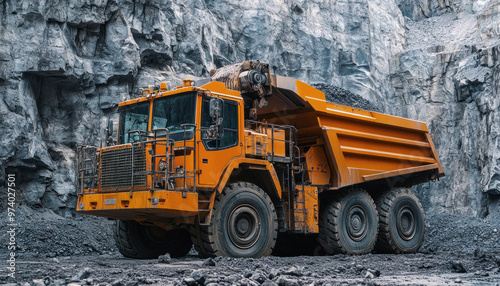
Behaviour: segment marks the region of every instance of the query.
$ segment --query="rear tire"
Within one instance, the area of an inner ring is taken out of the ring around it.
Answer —
[[[192,247],[192,243],[188,231],[184,229],[176,229],[168,231],[158,227],[142,225],[135,221],[127,221],[117,220],[114,229],[114,237],[117,247],[122,255],[129,258],[144,259],[152,259],[164,254],[169,253],[171,257],[175,258],[187,255]]]
[[[320,236],[318,240],[327,254],[332,254],[341,253],[353,255],[358,255],[370,253],[373,249],[377,240],[378,226],[378,214],[373,200],[367,192],[361,189],[354,189],[337,198],[333,198],[325,204],[325,208],[321,212],[322,217],[320,221]]]
[[[254,184],[243,182],[232,183],[224,189],[222,193],[218,194],[214,203],[211,220],[209,225],[201,225],[198,223],[191,231],[197,249],[201,256],[208,256],[213,257],[217,256],[258,258],[263,256],[267,256],[271,254],[276,242],[278,225],[276,212],[273,203],[267,194],[261,189]]]
[[[423,242],[425,230],[425,217],[423,209],[417,197],[413,194],[411,190],[404,188],[394,188],[377,199],[377,209],[379,213],[379,237],[376,246],[377,251],[383,253],[396,253],[401,254],[416,253],[419,249]]]

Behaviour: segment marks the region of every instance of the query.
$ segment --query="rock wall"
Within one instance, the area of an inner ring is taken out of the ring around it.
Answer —
[[[149,0],[71,0],[23,1],[5,0],[0,5],[0,124],[0,180],[4,180],[5,173],[16,172],[23,201],[30,206],[44,206],[68,216],[75,203],[74,186],[74,150],[78,144],[99,145],[103,141],[106,118],[115,111],[118,102],[135,96],[142,87],[165,81],[171,86],[178,85],[183,78],[205,77],[211,69],[249,59],[258,59],[269,62],[274,73],[298,78],[310,83],[327,83],[342,87],[374,103],[376,107],[389,113],[422,120],[428,123],[448,176],[438,182],[417,187],[427,209],[484,216],[488,209],[488,195],[500,193],[498,126],[499,62],[498,57],[499,1],[403,0],[278,0],[254,2],[198,0],[185,1]],[[427,26],[457,36],[452,44],[443,37],[428,38]],[[469,24],[474,32],[460,33],[463,23]],[[437,18],[438,25],[426,25]]]
[[[499,95],[500,47],[499,43],[500,23],[500,5],[496,0],[485,4],[477,14],[466,12],[445,14],[417,22],[407,19],[407,36],[409,40],[404,52],[397,56],[393,71],[389,74],[392,95],[385,96],[386,111],[396,114],[424,121],[428,124],[447,176],[437,183],[423,184],[417,188],[426,205],[433,210],[455,213],[466,213],[478,216],[486,216],[500,193],[499,182],[499,160],[500,100]]]

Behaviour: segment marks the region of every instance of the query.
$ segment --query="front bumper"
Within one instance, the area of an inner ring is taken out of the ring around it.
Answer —
[[[181,192],[164,190],[158,191],[147,191],[122,192],[102,193],[87,193],[83,192],[78,198],[77,211],[84,214],[105,217],[112,219],[129,220],[162,220],[176,218],[188,218],[196,216],[198,209],[198,194],[188,192],[184,199]]]

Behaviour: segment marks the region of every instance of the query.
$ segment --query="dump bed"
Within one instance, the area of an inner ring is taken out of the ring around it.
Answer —
[[[361,183],[384,180],[392,185],[410,185],[438,178],[444,174],[426,124],[422,122],[327,102],[324,93],[298,80],[279,76],[273,76],[273,93],[267,106],[260,111],[260,117],[272,123],[289,124],[296,126],[298,130],[298,144],[302,152],[314,158],[307,158],[309,176],[313,176],[314,172],[324,172],[323,177],[328,179],[316,183],[312,179],[312,184],[321,184],[333,189]],[[329,166],[324,165],[325,158]],[[315,152],[307,152],[313,148]]]

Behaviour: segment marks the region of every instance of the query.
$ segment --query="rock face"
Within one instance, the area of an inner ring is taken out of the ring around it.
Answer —
[[[486,216],[491,208],[489,204],[500,194],[499,181],[500,163],[499,159],[500,101],[499,97],[500,69],[500,43],[499,39],[500,27],[500,2],[492,1],[485,4],[475,15],[466,12],[446,14],[417,22],[407,19],[407,31],[408,43],[404,52],[398,55],[394,69],[389,75],[392,95],[386,95],[386,111],[426,122],[429,127],[447,176],[437,183],[425,184],[418,187],[427,206],[435,210]],[[471,5],[464,5],[462,10],[466,10]]]
[[[362,0],[312,1],[296,0],[278,1],[144,0],[73,0],[21,1],[5,0],[0,6],[0,108],[0,180],[5,180],[5,174],[15,172],[22,201],[32,206],[45,206],[68,216],[75,203],[74,178],[75,147],[80,144],[99,145],[105,138],[106,117],[114,113],[118,102],[135,96],[145,85],[158,85],[162,80],[175,87],[184,78],[206,77],[211,69],[250,59],[257,59],[271,63],[273,73],[298,78],[306,82],[333,84],[360,96],[387,113],[421,120],[428,123],[447,175],[437,183],[425,184],[416,188],[428,210],[487,215],[489,197],[500,195],[499,95],[500,89],[499,39],[500,33],[500,5],[498,1],[446,0]]]

